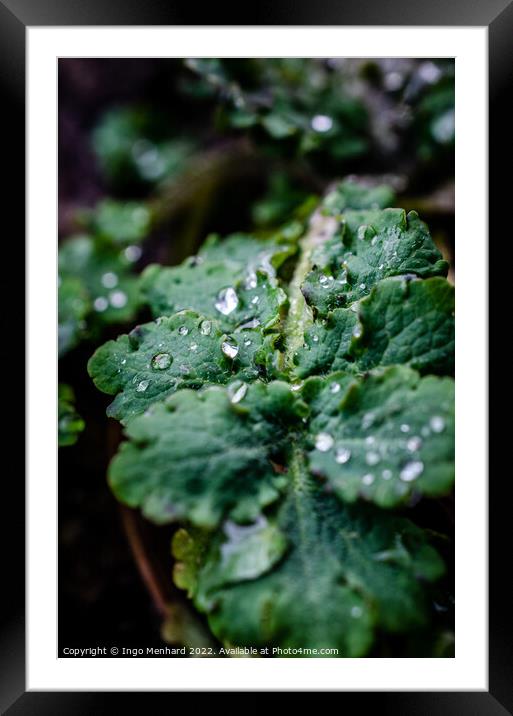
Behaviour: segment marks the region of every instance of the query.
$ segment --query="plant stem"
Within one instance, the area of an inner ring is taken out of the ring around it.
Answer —
[[[313,323],[313,315],[311,309],[306,302],[302,293],[301,288],[306,276],[312,267],[312,253],[315,248],[332,237],[337,227],[337,222],[333,217],[325,216],[317,209],[310,219],[309,230],[299,242],[300,250],[300,256],[289,286],[289,310],[284,329],[285,338],[284,369],[289,371],[293,370],[295,353],[303,344],[305,331]]]

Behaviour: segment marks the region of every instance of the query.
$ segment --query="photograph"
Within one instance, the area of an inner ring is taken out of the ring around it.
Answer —
[[[334,57],[58,58],[58,396],[58,659],[92,658],[455,659],[455,313],[456,257],[455,102],[455,57]]]

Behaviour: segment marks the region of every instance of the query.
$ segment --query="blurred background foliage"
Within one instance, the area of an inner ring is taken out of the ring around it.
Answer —
[[[266,236],[281,231],[295,231],[318,200],[337,179],[352,176],[369,186],[388,184],[397,196],[397,206],[418,210],[445,256],[454,268],[454,61],[436,59],[287,59],[68,59],[59,61],[59,382],[59,445],[68,446],[60,454],[60,641],[70,647],[93,634],[102,640],[124,636],[149,646],[148,633],[160,642],[154,584],[152,608],[114,521],[118,510],[105,485],[105,469],[119,439],[118,428],[104,417],[107,400],[98,395],[87,376],[85,364],[97,344],[148,318],[139,298],[139,273],[149,263],[175,264],[196,251],[208,233],[252,232]],[[119,593],[129,588],[131,596],[128,604],[119,604]],[[152,540],[151,527],[137,528],[147,530],[144,540]],[[166,633],[177,631],[167,619]],[[128,528],[131,545],[139,540]]]

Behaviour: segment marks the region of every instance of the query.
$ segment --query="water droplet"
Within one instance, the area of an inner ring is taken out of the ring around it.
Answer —
[[[126,359],[124,359],[121,361],[121,365],[125,365],[126,363]]]
[[[422,445],[422,440],[419,436],[415,436],[410,438],[407,442],[407,448],[410,452],[414,452],[418,450],[419,450]]]
[[[410,482],[416,479],[423,472],[424,466],[421,461],[413,461],[406,464],[400,473],[400,479],[405,482]]]
[[[142,253],[142,249],[138,246],[132,245],[126,248],[124,252],[125,257],[128,261],[133,262],[137,261],[141,257]]]
[[[155,355],[152,359],[151,364],[154,369],[159,370],[164,370],[168,368],[171,364],[173,359],[169,353],[160,353]]]
[[[375,437],[373,436],[369,436],[365,438],[365,441],[366,445],[370,446],[374,444],[375,442]]]
[[[390,480],[392,477],[393,472],[389,469],[384,469],[382,472],[382,478],[385,480]]]
[[[371,466],[376,465],[381,459],[379,454],[375,452],[371,451],[366,454],[366,458],[365,459],[367,464]]]
[[[229,287],[220,291],[218,295],[218,299],[215,304],[215,308],[224,315],[228,315],[234,311],[238,304],[238,297],[233,287]]]
[[[248,387],[246,383],[235,383],[228,387],[228,391],[230,395],[230,399],[233,404],[239,403],[243,399],[247,393]]]
[[[139,382],[136,389],[137,392],[145,392],[148,387],[149,383],[149,381],[147,380],[143,380]]]
[[[418,75],[426,82],[431,84],[436,82],[440,78],[442,74],[442,70],[436,65],[433,62],[427,61],[422,63],[418,69]]]
[[[352,607],[350,611],[351,617],[356,618],[358,618],[362,616],[363,611],[361,607],[356,605]]]
[[[346,448],[341,447],[336,449],[335,456],[335,461],[339,464],[344,464],[348,462],[351,456],[351,451]]]
[[[370,473],[366,474],[362,477],[362,482],[363,484],[368,486],[372,484],[374,481],[374,476]]]
[[[333,126],[333,122],[332,118],[326,115],[319,114],[314,116],[311,121],[311,126],[313,130],[320,133],[324,133],[329,131]]]
[[[254,296],[252,300],[251,301],[252,304],[255,305],[259,302],[259,296]]]
[[[335,394],[339,392],[341,388],[340,384],[336,382],[330,385],[330,392],[333,394]]]
[[[94,308],[97,312],[101,312],[105,311],[108,307],[109,303],[107,299],[104,297],[99,297],[95,299],[94,304]]]
[[[315,442],[315,448],[322,452],[326,452],[332,448],[334,441],[331,435],[327,433],[322,432],[316,435]]]
[[[365,290],[366,286],[366,284],[365,283],[361,283],[359,286],[359,287],[361,290]]]
[[[189,333],[189,329],[185,326],[181,326],[178,330],[178,333],[183,336],[185,336]]]
[[[394,91],[398,90],[402,86],[404,78],[402,74],[398,72],[394,71],[386,74],[384,80],[384,84],[386,89],[390,91]]]
[[[249,290],[254,289],[257,287],[257,279],[254,273],[248,276],[246,281],[245,284],[245,288]]]
[[[382,270],[384,268],[384,264],[383,263],[379,265],[378,268],[380,270]]]
[[[244,346],[248,347],[249,346],[251,345],[252,341],[250,339],[246,339],[244,342]]]
[[[300,391],[303,385],[303,382],[299,382],[291,385],[291,390],[295,392]]]
[[[361,225],[360,227],[359,225],[357,232],[357,236],[358,240],[363,240],[365,239],[368,228],[369,228],[368,225]]]
[[[324,274],[322,274],[319,278],[319,283],[323,285],[327,283],[328,281],[328,277]]]
[[[253,319],[242,324],[237,327],[236,332],[239,332],[246,329],[252,329],[256,328],[260,326],[260,320],[256,318]]]
[[[430,426],[433,431],[437,433],[441,433],[445,428],[445,423],[444,419],[440,416],[433,416],[430,420]]]
[[[401,432],[406,433],[410,431],[410,426],[407,424],[401,424],[400,428]]]
[[[103,275],[101,281],[103,286],[107,288],[114,288],[118,282],[118,278],[116,274],[112,272],[108,272]]]
[[[193,343],[190,345],[190,349],[192,352],[196,352],[198,348],[198,344],[197,343]]]
[[[111,305],[116,308],[122,308],[128,303],[128,297],[123,291],[117,290],[110,293],[109,298]]]
[[[239,350],[237,346],[232,344],[227,341],[224,341],[221,346],[221,349],[224,354],[231,359],[234,359],[237,355]]]
[[[200,333],[203,335],[210,335],[212,326],[211,321],[207,320],[203,320],[200,325]]]
[[[374,422],[375,418],[374,414],[371,412],[365,413],[362,419],[362,429],[367,429],[372,426],[373,422]]]
[[[353,337],[357,338],[361,337],[362,333],[362,330],[360,325],[358,324],[356,324],[353,329],[352,333]]]
[[[312,337],[312,341],[316,343],[317,341],[318,343],[319,339],[318,335],[313,335]]]

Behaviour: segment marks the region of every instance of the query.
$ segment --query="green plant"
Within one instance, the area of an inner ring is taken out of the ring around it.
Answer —
[[[434,586],[444,572],[444,563],[431,543],[432,534],[408,519],[407,512],[421,498],[438,498],[451,493],[454,477],[454,290],[444,277],[449,269],[416,213],[393,208],[394,195],[386,186],[370,189],[345,181],[302,223],[297,220],[265,239],[243,234],[209,238],[197,254],[175,267],[148,266],[141,277],[140,292],[155,318],[97,349],[87,366],[97,388],[115,397],[107,412],[125,425],[127,438],[109,468],[109,482],[117,498],[158,524],[178,524],[173,540],[174,578],[206,616],[213,634],[226,645],[272,647],[294,650],[336,648],[339,656],[362,656],[377,648],[384,634],[415,634],[431,624]]]
[[[59,384],[58,389],[58,443],[60,447],[74,444],[85,427],[84,421],[77,413],[74,406],[75,398],[73,390],[68,384]]]

